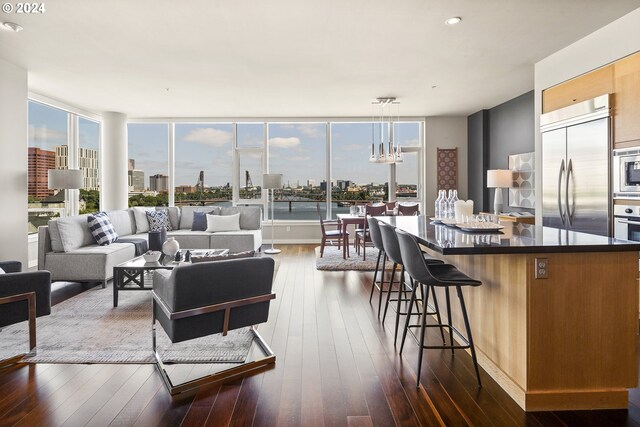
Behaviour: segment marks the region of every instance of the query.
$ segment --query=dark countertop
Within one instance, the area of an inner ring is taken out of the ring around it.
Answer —
[[[433,224],[428,217],[422,216],[393,216],[377,218],[417,237],[419,242],[431,249],[444,255],[485,254],[534,253],[606,252],[640,251],[640,242],[634,242],[584,233],[562,230],[554,228],[537,226],[518,223],[502,223],[506,227],[498,232],[466,232],[454,227]]]

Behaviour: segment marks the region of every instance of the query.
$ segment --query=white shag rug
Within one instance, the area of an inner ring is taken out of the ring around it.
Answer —
[[[24,357],[23,362],[36,363],[153,363],[151,331],[152,296],[150,291],[119,291],[119,305],[114,309],[112,289],[109,285],[106,289],[92,288],[54,306],[50,315],[37,318],[37,349],[35,357]],[[219,334],[172,344],[159,323],[156,323],[158,351],[164,361],[169,363],[193,361],[203,363],[212,362],[243,363],[253,342],[253,332],[248,328],[230,331],[226,337]],[[0,360],[28,351],[27,321],[3,328],[0,332]]]
[[[378,253],[378,250],[372,247],[367,249],[366,254],[366,260],[363,260],[361,248],[361,255],[358,255],[354,248],[350,248],[350,257],[344,260],[342,249],[338,250],[337,246],[325,246],[323,257],[320,257],[320,247],[315,247],[316,259],[316,266],[317,270],[334,271],[344,271],[348,270],[365,271],[373,271],[375,270]],[[393,264],[387,260],[386,265],[387,269],[391,269]]]

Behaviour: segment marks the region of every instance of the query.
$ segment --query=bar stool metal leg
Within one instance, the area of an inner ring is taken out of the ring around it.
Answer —
[[[422,313],[421,317],[420,340],[417,373],[417,379],[416,388],[419,388],[420,384],[420,378],[422,365],[422,361],[424,350],[424,344],[426,321],[426,317],[427,309],[429,294],[423,288],[423,294],[424,296]]]
[[[478,382],[479,387],[482,387],[479,371],[475,348],[470,327],[467,313],[463,295],[462,291],[460,286],[457,286],[457,292],[461,307],[464,321],[472,358]]]
[[[394,263],[392,269],[391,278],[389,284],[387,296],[385,304],[384,313],[382,318],[382,322],[384,322],[386,317],[387,310],[389,305],[391,294],[393,290],[393,286],[396,269],[398,265],[397,263]],[[398,293],[399,295],[400,287],[399,289]]]
[[[445,289],[447,316],[448,319],[450,344],[453,347],[454,343],[453,338],[453,331],[451,311],[450,296],[449,289],[447,286]],[[452,348],[451,347],[452,356],[455,356],[454,348]]]
[[[414,285],[411,294],[410,299],[410,303],[407,316],[405,320],[405,324],[402,337],[400,351],[399,349],[399,354],[402,354],[403,349],[405,342],[407,333],[409,329],[410,319],[413,312],[413,308],[414,302],[417,306],[416,293],[418,286],[423,286],[418,282],[414,281]]]
[[[373,280],[371,290],[369,302],[371,303],[374,291],[374,289],[376,286],[376,279],[379,272],[379,270],[380,260],[382,255],[382,251],[380,251],[379,250],[376,264],[376,268],[374,272]]]
[[[379,318],[380,314],[382,303],[382,296],[384,292],[384,278],[386,271],[386,263],[387,257],[385,252],[383,260],[383,266],[382,273],[380,281],[379,293],[378,310],[378,316]]]

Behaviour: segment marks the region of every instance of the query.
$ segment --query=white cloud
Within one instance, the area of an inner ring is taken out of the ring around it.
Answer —
[[[231,132],[213,128],[195,128],[182,139],[186,141],[216,146],[220,146],[231,143],[232,139],[232,134]]]
[[[325,126],[316,124],[302,124],[297,126],[297,128],[302,134],[311,138],[320,138],[325,136]]]
[[[300,145],[300,139],[296,137],[274,137],[269,140],[270,147],[281,148],[292,148],[296,147]]]

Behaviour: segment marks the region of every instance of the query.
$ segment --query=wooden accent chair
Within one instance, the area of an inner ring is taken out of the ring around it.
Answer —
[[[157,270],[154,274],[152,295],[153,300],[152,343],[157,367],[166,386],[172,395],[196,388],[202,385],[237,378],[245,374],[265,368],[275,362],[275,355],[253,326],[267,321],[270,301],[275,298],[272,288],[275,261],[268,257],[257,257],[180,265],[171,270]],[[251,326],[254,342],[264,356],[256,360],[252,358],[245,362],[200,378],[176,385],[172,383],[156,347],[156,321],[160,324],[171,341],[175,343],[219,333],[225,336],[229,330]]]
[[[398,215],[408,216],[412,216],[419,215],[419,205],[418,203],[408,204],[399,203],[397,207],[398,209]]]
[[[17,355],[0,361],[0,367],[7,366],[15,363],[22,359],[25,355],[34,353],[36,345],[36,317],[49,315],[51,311],[51,275],[49,271],[44,270],[29,272],[22,272],[22,263],[17,261],[0,262],[0,268],[6,273],[0,274],[0,328],[17,323],[28,320],[29,324],[29,353]]]
[[[365,218],[363,228],[356,229],[355,238],[355,244],[358,255],[360,255],[360,247],[362,250],[363,260],[366,260],[366,246],[374,246],[368,229],[368,222],[367,218],[372,217],[385,215],[386,207],[383,203],[378,205],[367,205],[365,208]]]
[[[320,209],[320,205],[318,202],[316,206],[321,226],[322,236],[320,251],[320,257],[322,257],[324,252],[324,248],[327,242],[332,243],[337,242],[339,250],[342,244],[346,245],[347,251],[347,257],[349,254],[349,235],[348,231],[343,231],[341,222],[337,220],[325,220]],[[334,230],[328,230],[324,227],[328,225],[335,225],[338,227]]]

